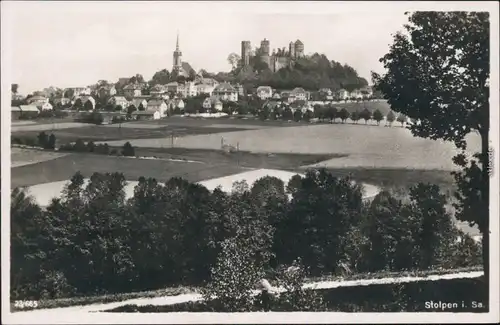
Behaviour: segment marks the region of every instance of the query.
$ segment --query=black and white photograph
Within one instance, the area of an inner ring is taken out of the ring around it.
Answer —
[[[499,4],[495,1],[431,2],[393,1],[1,1],[2,324],[131,323],[199,324],[322,323],[499,323],[499,90]]]

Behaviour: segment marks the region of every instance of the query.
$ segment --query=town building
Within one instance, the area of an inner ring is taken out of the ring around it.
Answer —
[[[202,107],[206,110],[210,110],[212,108],[213,100],[214,102],[213,98],[209,97],[208,97],[206,98],[205,98],[202,104]]]
[[[213,91],[215,88],[215,86],[209,84],[201,83],[196,85],[197,89],[197,93],[200,94],[207,94],[210,96],[212,95]]]
[[[333,100],[333,92],[331,89],[327,88],[321,88],[318,93],[318,99],[323,100]]]
[[[41,106],[46,103],[49,103],[49,99],[43,96],[36,95],[38,96],[33,96],[27,99],[27,103],[28,105]]]
[[[341,100],[345,100],[349,98],[350,97],[350,93],[346,90],[345,89],[341,89],[337,91],[336,96],[337,98]]]
[[[15,106],[11,106],[11,120],[19,120],[22,112],[20,107]]]
[[[142,95],[142,90],[143,86],[137,83],[133,83],[135,84],[130,84],[125,86],[123,89],[124,95],[127,97],[134,97]]]
[[[238,93],[236,89],[231,85],[228,83],[222,83],[215,87],[215,88],[212,93],[213,96],[222,101],[230,101],[237,102],[238,100]]]
[[[37,107],[40,111],[44,111],[53,110],[53,106],[49,103],[47,102],[41,105],[37,105]]]
[[[148,107],[148,103],[146,99],[142,98],[133,98],[130,102],[129,106],[134,105],[134,107],[138,110],[146,110]],[[142,104],[142,109],[141,107]]]
[[[92,91],[90,87],[73,87],[71,88],[66,88],[63,93],[64,95],[64,97],[77,97],[81,95],[91,95],[91,91]],[[68,95],[71,91],[72,92],[72,96],[68,96]]]
[[[219,83],[218,81],[212,78],[206,78],[201,76],[197,76],[197,77],[195,80],[196,84],[204,84],[209,85],[214,87],[218,85]]]
[[[81,95],[83,96],[79,96],[74,100],[80,99],[82,103],[83,107],[85,107],[86,103],[89,102],[91,103],[92,107],[92,109],[95,109],[96,103],[95,99],[91,96],[87,95]],[[86,105],[91,105],[89,104],[88,104]]]
[[[184,95],[183,98],[193,97],[198,95],[198,89],[194,81],[190,81],[185,83],[183,94]]]
[[[111,103],[116,106],[121,106],[123,110],[124,109],[127,107],[128,107],[128,103],[129,103],[127,99],[123,96],[119,96],[115,95],[116,96],[111,97],[109,101]]]
[[[243,85],[240,84],[238,83],[234,85],[234,87],[238,93],[238,96],[243,97],[245,96],[245,90],[243,86]]]
[[[35,117],[40,113],[39,109],[36,106],[32,105],[20,105],[19,107],[21,111],[21,112],[20,116],[25,117]]]
[[[164,100],[160,99],[150,99],[147,103],[147,110],[150,111],[159,111],[162,118],[163,117],[167,115],[167,113],[168,107]]]
[[[133,111],[131,115],[133,119],[138,120],[159,120],[162,116],[159,110],[155,110],[150,109],[143,111]]]
[[[269,86],[259,86],[256,91],[256,94],[260,99],[265,100],[272,97],[273,93],[273,91],[271,87]]]
[[[214,109],[218,112],[219,112],[223,110],[223,103],[219,100],[217,100],[219,99],[215,100],[214,105]]]
[[[167,93],[167,89],[164,85],[156,84],[158,85],[154,85],[150,90],[150,95],[156,97],[162,97]]]
[[[103,97],[110,97],[116,95],[117,91],[115,86],[111,84],[107,84],[109,85],[104,85],[99,87],[96,92],[98,97],[102,98]]]

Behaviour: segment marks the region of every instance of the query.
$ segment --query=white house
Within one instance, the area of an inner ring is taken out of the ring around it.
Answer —
[[[161,117],[163,117],[167,115],[168,106],[167,105],[164,100],[160,99],[152,99],[147,102],[147,111],[159,111]]]
[[[137,84],[130,84],[124,87],[123,89],[125,96],[130,97],[134,97],[142,95],[142,87],[140,84],[136,83]]]
[[[216,86],[209,84],[201,83],[196,85],[198,94],[207,94],[211,96],[215,87]]]
[[[38,114],[40,112],[38,108],[36,106],[32,105],[20,105],[21,115],[25,113],[29,113]]]
[[[49,103],[49,99],[43,96],[34,96],[26,100],[29,105],[40,106],[41,106],[47,103]]]
[[[184,91],[184,97],[193,97],[198,95],[198,88],[195,84],[195,82],[190,81],[185,84]]]
[[[260,99],[265,100],[272,97],[273,93],[273,91],[271,87],[269,86],[259,86],[256,91],[256,94]]]
[[[153,110],[147,109],[149,110],[141,111],[136,111],[132,112],[132,118],[137,119],[135,120],[147,119],[158,120],[162,117],[160,111],[158,110]]]
[[[53,108],[53,106],[49,103],[44,103],[43,105],[37,106],[38,109],[42,111],[46,111],[54,109]]]
[[[90,87],[72,87],[74,88],[69,88],[65,89],[64,93],[65,93],[69,90],[72,90],[73,92],[73,97],[77,97],[83,95],[90,95],[92,90],[91,89]]]
[[[212,105],[213,99],[209,97],[205,98],[205,99],[202,104],[202,107],[207,110],[211,109]]]
[[[214,103],[214,109],[219,112],[220,111],[222,111],[223,107],[223,105],[221,101],[217,99]]]
[[[238,100],[238,93],[236,89],[228,83],[223,83],[218,85],[217,85],[213,91],[213,96],[222,101],[230,101],[237,102]]]
[[[109,102],[113,103],[116,106],[120,106],[123,108],[124,108],[128,107],[128,103],[129,103],[127,99],[123,96],[114,96],[110,98]]]
[[[349,98],[350,96],[349,92],[348,91],[344,89],[339,89],[341,90],[338,90],[336,95],[339,99],[344,100]]]
[[[293,89],[291,93],[295,99],[296,100],[301,100],[306,101],[308,98],[307,92],[302,88],[298,87],[294,89]]]

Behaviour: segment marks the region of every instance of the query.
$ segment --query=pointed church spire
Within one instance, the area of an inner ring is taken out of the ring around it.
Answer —
[[[177,29],[177,35],[176,46],[176,50],[179,51],[179,32]]]

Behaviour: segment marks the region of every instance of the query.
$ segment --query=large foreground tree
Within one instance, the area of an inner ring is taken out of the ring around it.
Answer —
[[[462,154],[455,157],[454,162],[461,167],[461,171],[454,174],[458,186],[457,197],[457,218],[478,226],[482,234],[484,270],[487,280],[489,273],[489,172],[488,166],[489,130],[489,33],[490,25],[488,12],[416,12],[409,15],[409,24],[405,25],[405,33],[396,34],[389,53],[380,59],[387,71],[381,76],[374,73],[373,78],[377,89],[381,91],[393,110],[414,119],[420,119],[421,123],[415,123],[409,127],[415,136],[452,141],[465,152],[467,145],[465,138],[470,132],[476,132],[480,135],[482,143],[481,151],[472,157]]]

